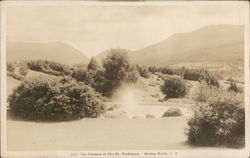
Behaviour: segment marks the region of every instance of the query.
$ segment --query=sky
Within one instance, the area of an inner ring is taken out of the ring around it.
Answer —
[[[122,48],[132,50],[137,50],[166,39],[176,33],[189,32],[202,27],[210,25],[225,24],[230,24],[239,25],[244,24],[244,16],[242,5],[228,4],[224,5],[214,3],[213,5],[206,5],[202,4],[198,5],[111,5],[72,5],[68,6],[62,5],[45,5],[41,6],[35,5],[8,5],[6,9],[6,31],[7,41],[28,42],[46,42],[61,41],[69,44],[82,52],[89,57],[94,56],[110,48]]]

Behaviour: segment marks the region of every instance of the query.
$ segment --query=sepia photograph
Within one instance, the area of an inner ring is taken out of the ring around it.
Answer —
[[[240,158],[249,157],[249,21],[249,5],[248,1],[200,2],[182,1],[176,2],[128,2],[46,1],[6,1],[1,3],[1,157],[58,157],[96,158],[137,157],[183,157],[235,157]]]

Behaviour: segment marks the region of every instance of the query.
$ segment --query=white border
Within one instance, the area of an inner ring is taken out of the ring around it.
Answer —
[[[161,2],[157,1],[153,2],[109,2],[77,1],[16,1],[5,1],[1,3],[1,157],[53,157],[85,157],[81,155],[81,153],[96,152],[101,152],[105,153],[109,152],[113,153],[118,152],[118,153],[127,152],[136,152],[143,153],[145,150],[121,151],[38,151],[34,152],[30,151],[16,152],[8,152],[6,144],[7,140],[6,129],[6,68],[6,60],[5,43],[6,39],[5,30],[6,30],[5,25],[6,15],[5,17],[6,10],[6,6],[11,5],[29,5],[70,6],[86,5],[105,6],[151,6],[174,5],[238,5],[243,5],[245,13],[245,78],[245,101],[246,123],[246,145],[244,150],[197,150],[199,149],[191,150],[164,150],[168,153],[177,152],[177,155],[157,156],[158,157],[188,157],[192,158],[197,157],[202,157],[206,158],[211,157],[237,157],[241,158],[245,157],[249,157],[249,152],[250,146],[249,142],[250,138],[249,117],[250,112],[249,109],[249,3],[246,1],[173,1]],[[139,155],[141,156],[128,156],[131,157],[153,157],[151,156]],[[114,157],[129,157],[127,156],[111,156]],[[73,156],[72,153],[76,153],[77,155]],[[84,156],[90,158],[92,156]],[[150,152],[154,152],[153,150]]]

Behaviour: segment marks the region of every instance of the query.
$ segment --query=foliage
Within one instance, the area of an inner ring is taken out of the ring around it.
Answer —
[[[188,139],[190,143],[200,145],[233,145],[240,144],[244,138],[245,117],[244,113],[244,106],[242,102],[235,93],[223,92],[225,93],[216,93],[211,96],[208,101],[204,103],[199,105],[195,112],[193,116],[188,122],[189,128],[187,131]]]
[[[7,62],[7,72],[14,73],[15,67],[14,63],[10,62]]]
[[[14,78],[15,79],[19,80],[23,80],[27,74],[28,72],[26,63],[22,62],[18,63],[7,62],[7,75]]]
[[[121,49],[111,49],[108,56],[103,60],[104,76],[105,80],[101,89],[102,94],[106,96],[110,96],[115,88],[119,87],[120,86],[122,82],[133,83],[137,82],[139,76],[135,66],[131,65],[126,51]]]
[[[88,77],[87,78],[88,74],[88,70],[83,68],[74,68],[72,73],[72,77],[77,80],[80,81],[84,82],[85,81],[86,81]]]
[[[173,75],[181,75],[181,69],[176,68],[164,67],[166,66],[159,67],[153,66],[149,66],[149,68],[148,68],[151,73],[161,72],[162,74]]]
[[[235,82],[231,82],[230,84],[230,88],[229,86],[228,91],[232,91],[237,93],[241,93],[242,91],[236,84]]]
[[[51,120],[55,121],[70,120],[78,119],[86,117],[98,117],[102,113],[104,108],[102,103],[100,101],[101,96],[97,93],[90,87],[81,82],[78,82],[68,77],[47,77],[39,76],[41,77],[31,79],[23,82],[12,92],[14,93],[9,96],[8,101],[10,105],[10,111],[15,115],[25,119],[36,120]]]
[[[90,70],[95,71],[99,69],[100,69],[100,68],[97,62],[94,57],[92,57],[87,67],[89,71]]]
[[[66,65],[61,64],[53,61],[41,60],[38,60],[34,61],[28,61],[27,64],[28,68],[35,71],[38,71],[52,75],[59,76],[63,76],[70,75],[71,73],[70,67]]]
[[[203,74],[200,76],[199,81],[200,81],[204,80],[208,85],[212,86],[219,87],[219,83],[218,79],[214,76],[208,73],[204,73],[206,74]]]
[[[161,86],[161,90],[166,96],[166,98],[181,98],[183,97],[188,93],[189,89],[189,88],[183,79],[175,77],[170,77],[172,78],[166,78],[163,85]]]
[[[196,102],[197,103],[202,103],[207,102],[212,95],[216,93],[221,93],[222,91],[222,89],[215,86],[209,86],[205,81],[201,80],[199,83],[199,84],[198,88],[197,88],[195,93],[193,97],[193,98]]]
[[[28,70],[27,65],[21,65],[19,68],[19,74],[23,76],[26,76],[28,72]]]
[[[136,65],[136,67],[140,75],[141,76],[145,78],[149,78],[151,74],[148,67],[144,66],[142,66]]]
[[[72,77],[78,81],[84,82],[85,84],[90,86],[96,90],[96,91],[101,93],[103,92],[103,88],[105,83],[105,78],[104,71],[100,69],[95,71],[85,69],[77,68],[73,70]]]
[[[219,87],[219,83],[217,78],[216,75],[212,75],[215,74],[207,71],[208,70],[198,69],[187,69],[185,68],[183,69],[184,73],[183,78],[189,80],[199,81],[203,80],[209,85],[210,85],[214,86]]]
[[[206,70],[202,69],[191,69],[183,67],[182,68],[178,68],[162,67],[149,66],[149,71],[153,73],[160,72],[163,74],[172,75],[176,75],[180,76],[185,79],[188,80],[198,81],[203,80],[207,82],[210,85],[214,86],[219,87],[219,85],[218,78],[222,79],[223,77],[216,72],[210,72]]]

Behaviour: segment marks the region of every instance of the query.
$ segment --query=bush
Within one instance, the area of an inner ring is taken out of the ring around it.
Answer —
[[[15,115],[24,119],[37,120],[51,120],[56,121],[71,120],[78,119],[86,117],[98,117],[102,113],[104,109],[103,105],[100,101],[101,96],[97,93],[90,87],[74,80],[64,77],[57,77],[49,78],[40,76],[39,78],[34,78],[23,82],[20,86],[15,89],[8,99],[10,105],[10,109],[11,113]]]
[[[7,75],[13,78],[18,80],[22,80],[24,79],[28,72],[26,63],[23,62],[19,63],[9,63],[8,61],[7,66]]]
[[[151,73],[149,71],[148,67],[144,66],[140,66],[138,65],[136,66],[139,73],[141,77],[148,78],[150,77]]]
[[[82,82],[86,81],[88,77],[87,78],[88,73],[88,70],[83,68],[74,68],[73,70],[72,77],[78,81],[82,81]]]
[[[194,97],[193,95],[193,100],[197,102],[195,103],[203,103],[207,102],[212,95],[216,93],[221,93],[222,91],[223,90],[215,86],[209,86],[205,81],[201,81],[200,80],[199,85],[196,91],[195,92]]]
[[[223,92],[225,93],[217,93],[212,96],[209,101],[203,104],[200,104],[198,108],[195,112],[193,116],[188,122],[189,128],[187,131],[188,139],[190,143],[198,145],[228,145],[226,146],[237,145],[243,143],[245,132],[245,115],[244,106],[242,102],[235,93],[229,93]]]
[[[182,69],[183,73],[183,78],[188,80],[199,81],[203,80],[209,85],[210,85],[214,86],[219,87],[219,82],[216,76],[219,76],[214,74],[216,73],[214,71],[213,73],[206,71],[208,70],[198,69],[190,69],[184,68]]]
[[[161,91],[166,95],[166,98],[181,98],[185,96],[188,92],[189,91],[189,87],[186,84],[184,80],[180,78],[176,78],[172,77],[172,78],[165,79],[164,83],[161,87]]]
[[[94,57],[92,57],[87,67],[89,71],[90,70],[95,71],[99,69],[100,68],[97,62]]]
[[[44,60],[37,60],[35,61],[31,61],[27,62],[27,65],[29,69],[36,71],[38,71],[52,75],[59,76],[63,76],[70,75],[71,73],[70,67],[66,65],[61,64],[56,62]]]
[[[28,72],[27,66],[25,65],[21,65],[23,66],[20,66],[19,70],[19,74],[23,76],[26,76]]]
[[[235,82],[231,82],[230,84],[230,88],[229,86],[228,91],[232,91],[237,93],[241,93],[242,91],[236,84]]]
[[[160,67],[153,66],[149,66],[148,70],[152,73],[159,72],[163,73],[161,74],[173,75],[177,75],[181,76],[182,74],[182,70],[178,68],[172,68],[164,66]]]
[[[208,73],[206,74],[202,74],[199,79],[199,81],[203,81],[201,80],[205,81],[208,85],[212,86],[219,87],[219,83],[218,79],[214,76]]]
[[[10,73],[14,73],[15,69],[15,67],[14,63],[11,62],[7,62],[7,72]]]

